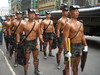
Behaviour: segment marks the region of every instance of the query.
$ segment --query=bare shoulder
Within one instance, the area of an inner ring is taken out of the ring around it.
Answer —
[[[82,25],[83,28],[83,23],[80,21],[77,22],[81,25]]]
[[[65,28],[70,28],[71,26],[71,22],[69,18],[69,21],[66,23]]]
[[[61,22],[62,22],[62,18],[60,18],[59,20],[58,18],[58,23]]]
[[[27,23],[26,21],[22,21],[22,22],[21,26],[24,27],[26,27]]]

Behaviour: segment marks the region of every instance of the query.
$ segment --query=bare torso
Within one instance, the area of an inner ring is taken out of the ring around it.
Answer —
[[[60,29],[61,33],[63,33],[63,30],[65,25],[68,21],[70,19],[66,18],[62,18],[64,17],[60,18],[59,20],[61,24]]]
[[[18,25],[19,25],[19,27],[17,28],[16,32],[20,32],[21,34],[22,30],[21,24],[22,24],[26,21],[23,20],[22,19],[20,25],[19,24],[20,20],[19,22],[19,20],[14,20],[12,24],[13,25],[13,29],[15,32],[15,30]]]
[[[11,21],[6,21],[4,22],[6,29],[5,35],[10,35],[10,31]]]
[[[30,34],[27,38],[26,40],[33,40],[37,38],[37,34],[39,31],[40,26],[39,23],[34,21],[32,22],[27,21],[25,25],[23,27],[26,35],[30,32],[35,22],[35,27],[34,28]]]
[[[54,28],[53,21],[51,20],[47,20],[45,19],[43,22],[43,26],[44,24],[43,29],[45,29],[47,30],[44,32],[49,33],[54,32]],[[47,29],[46,29],[47,25],[48,27]],[[49,27],[48,25],[50,23]],[[51,21],[51,23],[49,22]]]
[[[68,22],[70,23],[70,32],[69,37],[72,38],[74,37],[72,36],[75,36],[79,29],[80,25],[81,25],[80,31],[79,32],[75,38],[70,42],[73,43],[78,43],[82,42],[83,34],[84,36],[83,29],[83,24],[78,21],[75,22],[73,21]]]

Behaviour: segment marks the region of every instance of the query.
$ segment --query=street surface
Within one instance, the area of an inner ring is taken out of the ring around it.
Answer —
[[[100,75],[100,37],[88,36],[86,36],[88,45],[89,47],[89,51],[87,60],[86,65],[84,71],[85,72],[81,72],[80,67],[79,65],[79,75]],[[14,68],[14,55],[10,61],[8,58],[8,54],[6,52],[5,43],[3,43],[2,47],[0,44],[0,75],[24,75],[23,67],[19,65],[17,68]],[[62,66],[61,70],[56,69],[56,57],[49,57],[49,55],[46,61],[43,57],[43,53],[41,52],[39,52],[39,60],[40,66],[39,64],[40,68],[39,66],[40,71],[44,72],[43,73],[43,75],[63,75],[62,72],[63,68],[64,70],[63,58],[62,56],[61,66]],[[31,55],[29,67],[28,71],[28,75],[35,75],[34,72],[33,60],[32,55]],[[54,51],[53,49],[53,54],[56,55],[57,51],[57,49],[55,49]],[[4,51],[4,55],[3,53]],[[7,61],[6,59],[7,57]]]

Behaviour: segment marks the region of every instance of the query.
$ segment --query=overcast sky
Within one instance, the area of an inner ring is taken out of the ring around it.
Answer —
[[[8,4],[8,0],[0,0],[0,8],[3,7],[8,7],[9,5]]]

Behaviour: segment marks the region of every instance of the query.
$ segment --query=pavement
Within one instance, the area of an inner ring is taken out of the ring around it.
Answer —
[[[89,51],[87,60],[86,65],[83,73],[82,71],[81,73],[80,66],[79,64],[79,75],[100,75],[100,37],[96,37],[92,36],[93,37],[89,36],[86,36],[88,45],[89,47]],[[5,43],[2,43],[4,44],[0,46],[0,50],[1,48],[0,53],[0,75],[24,75],[23,67],[19,65],[18,66],[17,68],[14,68],[14,55],[10,61],[8,58],[8,54],[6,52]],[[63,70],[65,65],[63,63],[63,57],[62,55],[61,66],[61,70],[58,70],[56,67],[57,63],[56,65],[56,57],[49,57],[49,55],[46,61],[43,57],[43,52],[39,52],[39,70],[43,72],[43,75],[64,75],[62,74],[62,70]],[[28,70],[28,75],[36,75],[34,74],[34,70],[33,61],[32,54],[31,54],[29,67]],[[57,49],[53,50],[53,55],[56,55],[57,51]],[[3,53],[4,51],[4,55]],[[8,64],[7,62],[8,60]]]

